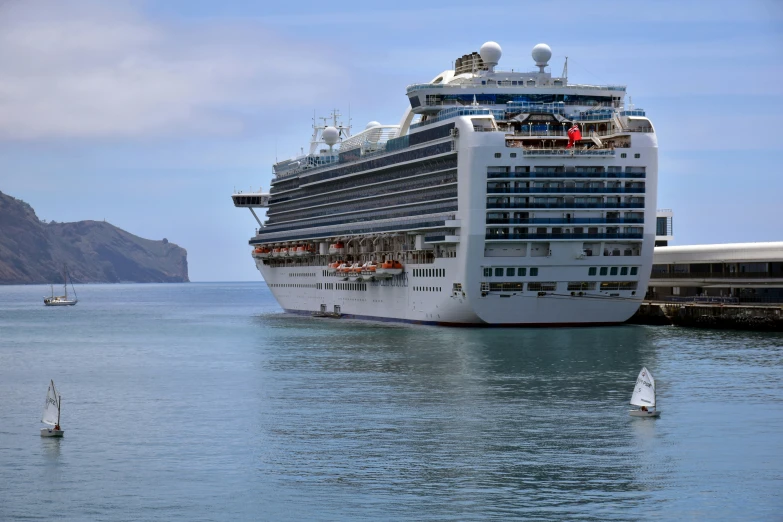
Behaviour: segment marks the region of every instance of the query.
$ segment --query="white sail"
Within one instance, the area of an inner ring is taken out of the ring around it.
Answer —
[[[655,406],[656,402],[655,383],[653,375],[644,366],[638,376],[631,399],[630,404],[638,406]]]
[[[50,383],[47,394],[46,400],[43,411],[42,422],[53,426],[57,424],[59,419],[59,398],[56,391],[53,379]]]

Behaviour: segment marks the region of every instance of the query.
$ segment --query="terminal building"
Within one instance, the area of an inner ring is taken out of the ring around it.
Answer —
[[[680,246],[657,246],[654,251],[653,267],[646,299],[653,300],[683,302],[711,302],[732,304],[783,304],[783,242],[725,244]],[[671,239],[671,228],[667,238],[657,238],[655,245]]]

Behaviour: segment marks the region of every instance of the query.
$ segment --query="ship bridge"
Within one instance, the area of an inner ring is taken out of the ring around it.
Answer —
[[[258,191],[260,192],[247,192],[249,193],[240,192],[232,194],[232,198],[235,207],[243,207],[249,209],[258,223],[260,227],[264,227],[262,223],[255,212],[254,208],[269,208],[270,193]]]

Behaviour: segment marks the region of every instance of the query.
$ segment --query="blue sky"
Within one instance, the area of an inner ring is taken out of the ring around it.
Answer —
[[[308,142],[313,111],[325,116],[334,107],[351,113],[356,130],[372,120],[397,124],[406,106],[405,85],[433,78],[456,58],[493,39],[503,47],[502,68],[531,69],[530,49],[542,41],[553,47],[552,71],[559,74],[568,55],[570,81],[626,85],[635,105],[644,108],[658,130],[660,171],[659,207],[675,210],[675,244],[783,240],[781,225],[783,185],[780,130],[783,119],[783,1],[533,2],[447,2],[433,8],[419,2],[346,3],[179,0],[154,1],[44,0],[5,0],[0,3],[0,190],[31,203],[41,218],[60,221],[103,219],[144,238],[167,239],[187,248],[192,281],[259,280],[246,245],[256,223],[248,211],[233,208],[230,196],[234,189],[269,188],[273,161],[294,155]]]

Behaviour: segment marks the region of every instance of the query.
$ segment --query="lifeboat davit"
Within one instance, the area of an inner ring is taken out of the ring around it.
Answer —
[[[382,278],[390,278],[400,274],[403,272],[403,265],[398,261],[393,261],[389,260],[391,261],[386,261],[376,268],[376,276]]]
[[[329,254],[336,255],[334,254],[340,255],[344,254],[345,250],[344,245],[342,242],[338,242],[329,245]]]

